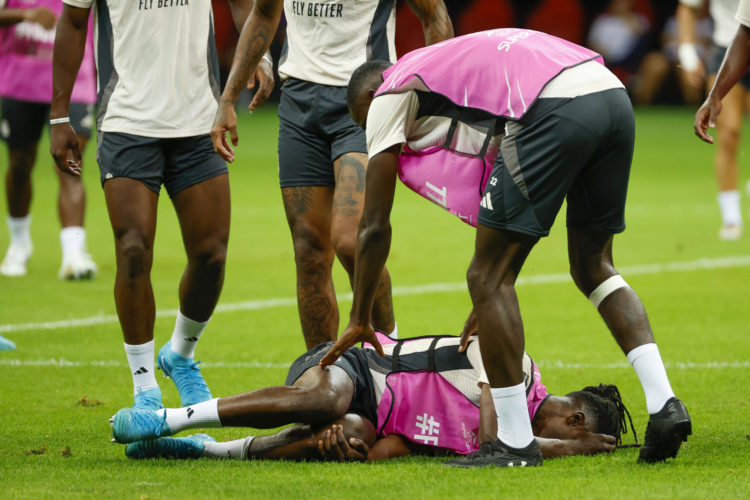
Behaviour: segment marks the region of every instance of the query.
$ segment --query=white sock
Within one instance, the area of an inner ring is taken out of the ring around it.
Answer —
[[[215,458],[246,459],[248,455],[247,450],[249,449],[250,443],[254,440],[254,436],[250,436],[248,437],[226,442],[213,442],[209,441],[205,442],[205,448],[203,454],[204,457],[208,457]]]
[[[525,386],[523,382],[515,386],[490,389],[496,411],[498,423],[498,436],[502,442],[511,447],[518,448],[523,448],[530,444],[534,438],[527,406]]]
[[[394,327],[393,331],[389,334],[389,337],[392,339],[398,339],[398,332],[397,323],[394,322]]]
[[[669,399],[675,396],[668,379],[657,345],[654,343],[648,343],[640,346],[630,351],[627,355],[627,359],[633,367],[642,385],[645,394],[648,413],[654,414],[661,410],[667,401]]]
[[[31,245],[30,225],[32,216],[28,215],[27,216],[18,218],[9,216],[7,218],[7,223],[10,235],[11,243],[16,243],[26,245]]]
[[[740,206],[740,196],[738,190],[731,190],[729,191],[720,191],[718,194],[718,200],[722,217],[723,226],[732,225],[742,226],[742,218]]]
[[[158,386],[154,374],[154,341],[152,340],[144,344],[134,345],[124,344],[125,351],[133,378],[134,390],[134,394]]]
[[[168,408],[163,410],[166,414],[166,422],[173,434],[185,429],[205,427],[221,427],[221,423],[218,414],[218,409],[217,407],[218,397],[210,400],[186,407],[182,408]]]
[[[178,311],[174,329],[171,339],[171,349],[183,356],[189,358],[193,358],[196,345],[200,337],[208,323],[208,320],[204,322],[195,321],[184,316],[181,311]]]
[[[63,258],[63,260],[72,256],[84,253],[86,249],[86,232],[84,228],[79,226],[70,226],[61,229],[60,236]]]

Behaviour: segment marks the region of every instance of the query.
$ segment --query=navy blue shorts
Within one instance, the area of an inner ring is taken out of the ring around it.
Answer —
[[[114,132],[101,132],[98,136],[97,158],[100,169],[100,179],[102,184],[113,178],[124,177],[141,181],[150,189],[158,194],[163,183],[170,197],[191,186],[228,172],[226,163],[214,150],[210,135],[206,134],[192,137],[172,138],[154,138]]]
[[[568,227],[616,234],[625,230],[624,212],[634,141],[634,120],[632,106],[624,89],[613,89],[573,98],[563,99],[538,99],[520,121],[507,121],[507,134],[503,139],[491,175],[484,192],[478,216],[479,223],[492,228],[513,231],[539,237],[548,235],[563,202],[567,198],[567,223]]]
[[[284,82],[278,112],[280,120],[278,141],[279,175],[281,187],[304,186],[335,186],[333,162],[343,154],[355,152],[367,153],[365,133],[351,118],[346,103],[346,87],[338,87],[316,84],[291,78]]]
[[[19,100],[8,98],[2,98],[1,109],[2,118],[0,122],[0,135],[10,149],[22,149],[37,144],[40,140],[42,131],[49,122],[50,104]],[[81,136],[90,137],[94,122],[94,104],[71,103],[69,107],[70,124],[76,133]]]

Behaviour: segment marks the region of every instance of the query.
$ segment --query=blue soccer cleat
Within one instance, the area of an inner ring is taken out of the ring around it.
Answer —
[[[132,408],[136,409],[151,410],[155,410],[163,408],[160,387],[154,387],[146,390],[137,389],[139,390],[134,396],[134,403]]]
[[[195,362],[192,358],[187,358],[177,353],[171,349],[171,342],[167,342],[160,350],[157,357],[158,368],[162,370],[166,376],[172,378],[179,392],[181,399],[181,405],[185,407],[189,406],[212,399],[212,395],[205,382],[198,366],[199,362]]]
[[[116,413],[112,420],[112,435],[115,441],[119,443],[132,443],[137,441],[150,440],[156,439],[165,436],[173,434],[166,422],[166,411],[161,415],[159,411],[127,408],[123,408]]]
[[[16,346],[13,342],[6,338],[0,335],[0,351],[7,350],[15,350]]]
[[[201,433],[189,436],[174,438],[169,437],[152,440],[140,441],[128,444],[125,449],[126,456],[133,459],[160,458],[183,459],[191,459],[200,458],[205,448],[205,441],[215,442],[214,438],[206,434]]]

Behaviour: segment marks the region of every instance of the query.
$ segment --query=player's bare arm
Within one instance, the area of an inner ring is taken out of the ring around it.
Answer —
[[[707,132],[707,128],[714,128],[722,107],[721,100],[745,73],[750,65],[750,28],[740,25],[723,61],[720,68],[713,86],[707,98],[696,114],[694,124],[694,131],[697,136],[704,141],[713,144],[714,140]]]
[[[283,6],[282,0],[257,0],[254,5],[242,28],[232,66],[225,89],[220,99],[217,113],[211,135],[216,152],[228,162],[234,162],[234,152],[227,141],[226,134],[230,134],[232,145],[238,146],[238,139],[234,106],[241,92],[245,87],[251,74],[255,69],[270,45],[279,22]]]
[[[247,89],[254,89],[257,80],[258,87],[248,108],[251,112],[264,103],[268,98],[273,90],[275,84],[272,59],[271,60],[270,52],[266,51],[263,57],[257,66],[255,72],[247,82]],[[229,4],[237,31],[241,32],[245,23],[253,8],[254,4],[254,0],[229,0]]]
[[[454,37],[454,32],[452,24],[443,0],[407,0],[407,4],[419,19],[422,24],[424,32],[426,46]]]
[[[399,156],[402,144],[397,144],[371,158],[368,163],[366,180],[364,213],[361,219],[358,233],[353,284],[353,301],[349,323],[336,343],[321,361],[320,365],[324,367],[333,363],[343,352],[362,340],[371,343],[382,357],[383,352],[371,326],[371,313],[376,289],[390,249],[391,235],[390,215],[395,191]]]
[[[50,113],[51,120],[67,117],[71,95],[84,53],[88,28],[89,8],[78,8],[65,4],[57,24],[56,35],[53,56],[53,78],[52,99]],[[58,168],[73,175],[80,175],[82,161],[77,136],[70,123],[60,123],[51,126],[50,139],[50,151]]]

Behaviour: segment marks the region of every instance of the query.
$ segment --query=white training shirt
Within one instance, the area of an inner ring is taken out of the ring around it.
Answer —
[[[211,0],[62,0],[67,4],[77,7],[94,9],[95,41],[97,69],[99,76],[98,130],[161,138],[184,137],[206,134],[210,131],[217,108],[219,93],[218,67],[214,42]]]
[[[279,74],[283,80],[290,77],[314,83],[333,86],[347,86],[353,71],[366,61],[371,59],[396,60],[395,41],[395,0],[321,0],[316,2],[284,0],[284,11],[287,22],[286,39],[279,65]]]
[[[450,127],[451,119],[443,116],[423,116],[416,119],[419,103],[417,95],[414,89],[406,92],[385,94],[376,97],[370,106],[365,130],[368,152],[370,158],[394,145],[406,143],[412,151],[422,151],[428,148],[444,144]],[[595,61],[590,61],[565,70],[547,84],[538,98],[570,98],[614,88],[623,88],[623,84],[607,68]],[[454,149],[463,153],[476,154],[480,153],[486,136],[486,132],[466,124],[458,122],[453,143]],[[496,154],[503,136],[497,135],[491,139],[488,149],[488,153]]]
[[[750,0],[740,0],[737,12],[735,18],[738,22],[745,26],[750,27]]]
[[[725,48],[729,46],[738,28],[738,23],[735,19],[735,15],[740,0],[679,0],[681,3],[694,8],[702,8],[706,1],[710,2],[709,12],[714,22],[714,29],[713,40],[714,44]]]

